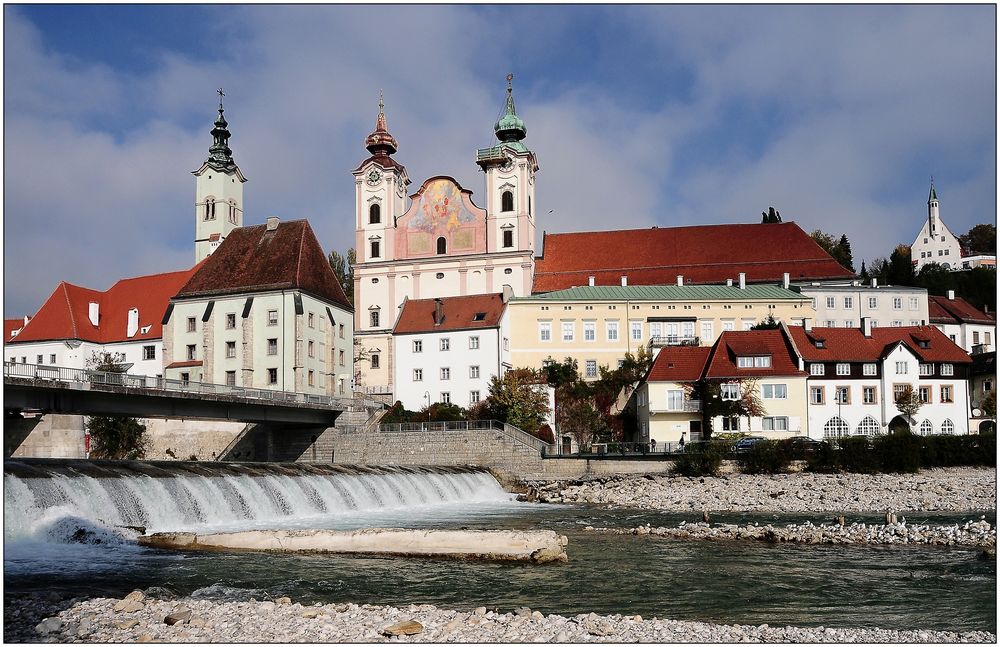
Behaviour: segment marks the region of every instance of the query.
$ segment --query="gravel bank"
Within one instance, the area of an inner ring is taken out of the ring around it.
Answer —
[[[753,525],[738,526],[734,524],[684,523],[677,527],[652,527],[648,525],[627,529],[586,527],[584,530],[616,534],[716,541],[735,540],[753,540],[774,543],[837,544],[866,544],[893,545],[904,544],[977,547],[990,548],[996,546],[996,530],[986,520],[946,526],[922,525],[909,525],[904,522],[883,525],[875,524],[853,523],[849,525],[815,525],[809,522],[781,527]]]
[[[802,513],[823,512],[852,512],[979,511],[996,509],[996,470],[980,468],[943,468],[923,471],[916,474],[816,474],[804,472],[774,475],[750,475],[740,474],[700,478],[665,476],[626,476],[574,482],[528,482],[528,499],[554,503],[596,503],[635,508],[675,511],[776,512]]]
[[[826,642],[897,643],[958,642],[995,643],[995,634],[984,632],[897,631],[877,629],[806,628],[711,624],[616,615],[544,616],[525,607],[506,614],[480,608],[470,612],[443,610],[430,605],[414,605],[404,608],[347,604],[320,605],[304,607],[283,597],[274,602],[218,602],[188,599],[172,601],[152,600],[135,591],[123,600],[100,598],[76,602],[56,614],[38,600],[21,598],[5,601],[5,639],[9,642],[360,642],[634,642]]]

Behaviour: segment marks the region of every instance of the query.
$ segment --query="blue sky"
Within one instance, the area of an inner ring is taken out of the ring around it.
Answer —
[[[806,229],[848,234],[858,264],[913,240],[925,216],[929,175],[935,175],[943,220],[959,235],[978,223],[996,220],[996,19],[994,6],[271,6],[158,6],[4,5],[4,190],[4,315],[33,313],[60,280],[104,290],[118,278],[181,269],[193,263],[194,179],[190,173],[206,158],[219,85],[224,87],[235,159],[245,174],[246,225],[261,223],[269,216],[309,219],[323,247],[343,251],[353,243],[353,168],[367,156],[362,142],[374,124],[379,90],[384,89],[389,125],[415,187],[431,175],[453,175],[480,201],[483,179],[473,160],[475,148],[490,145],[509,70],[515,73],[515,97],[541,168],[536,187],[540,228],[550,232],[755,221],[770,204]]]

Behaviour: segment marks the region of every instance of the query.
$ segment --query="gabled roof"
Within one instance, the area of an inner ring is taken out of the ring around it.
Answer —
[[[644,381],[649,382],[693,382],[699,380],[704,370],[710,353],[712,349],[706,346],[665,346],[657,355]]]
[[[581,286],[550,292],[535,294],[529,297],[517,297],[513,300],[555,300],[576,301],[639,300],[666,301],[671,300],[734,300],[743,301],[755,299],[766,300],[790,300],[801,301],[809,299],[796,291],[783,289],[780,285],[765,285],[749,285],[742,289],[737,286],[715,285],[658,285],[622,286],[618,285],[598,286]]]
[[[948,299],[948,297],[928,295],[929,319],[931,323],[942,324],[972,324],[995,325],[996,319],[976,308],[963,298]]]
[[[24,326],[24,318],[14,318],[12,319],[4,319],[4,333],[3,342],[10,340],[15,331],[17,331]]]
[[[170,299],[201,265],[197,265],[189,270],[122,279],[104,292],[61,282],[32,319],[10,343],[17,343],[73,339],[100,343],[110,343],[162,339],[162,318]],[[139,330],[131,338],[127,334],[128,311],[137,307],[139,314]],[[99,304],[98,326],[94,326],[89,319],[89,305],[92,301]],[[142,332],[148,325],[148,331]]]
[[[971,363],[969,355],[934,326],[896,327],[879,327],[872,329],[872,337],[865,337],[861,328],[817,328],[807,331],[800,326],[788,326],[789,331],[799,352],[807,362],[874,362],[882,359],[897,343],[903,343],[923,362]],[[818,338],[823,340],[824,348],[817,348],[813,341]],[[928,348],[920,348],[920,340],[927,340]]]
[[[177,298],[203,297],[286,289],[298,289],[341,306],[349,311],[353,310],[308,222],[304,220],[279,222],[274,230],[268,231],[266,224],[235,229],[230,233],[177,294]]]
[[[406,300],[393,330],[393,334],[431,333],[473,329],[486,329],[498,327],[505,308],[502,293],[448,297],[432,299]],[[440,301],[443,319],[439,325],[435,325],[435,313]]]
[[[543,243],[543,257],[536,259],[533,293],[554,291],[588,284],[588,277],[593,276],[597,285],[619,285],[622,274],[626,276],[629,285],[667,285],[675,283],[677,275],[683,275],[686,283],[723,283],[743,272],[748,282],[781,282],[786,271],[793,281],[853,278],[853,274],[839,264],[794,222],[781,223],[729,224],[613,231],[546,234]]]
[[[798,359],[793,353],[781,329],[734,331],[724,331],[714,345],[704,375],[705,379],[771,377],[776,376],[798,376],[807,374],[798,368]],[[770,367],[764,368],[741,368],[737,366],[737,356],[759,356],[768,354],[771,358]]]

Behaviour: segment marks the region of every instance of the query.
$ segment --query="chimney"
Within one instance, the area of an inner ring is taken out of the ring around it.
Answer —
[[[266,225],[266,231],[273,231],[277,229],[279,222],[279,218],[275,216],[271,216],[267,218]]]
[[[878,280],[876,277],[872,277],[871,280],[871,287],[876,288],[878,287]]]
[[[588,286],[595,286],[595,276],[589,276],[588,279]]]
[[[732,287],[733,283],[733,281],[731,278],[727,278],[726,283],[726,284],[728,287]]]
[[[435,326],[440,326],[443,322],[444,317],[443,310],[443,301],[439,298],[435,298],[434,322]]]
[[[95,302],[89,302],[89,320],[93,326],[98,327],[99,323],[99,303]]]
[[[861,317],[861,326],[863,334],[867,338],[871,338],[872,334],[872,321],[870,317]]]
[[[625,287],[626,285],[627,287],[627,277],[626,275],[622,275],[621,278],[621,286]]]
[[[954,300],[955,298],[955,291],[953,290],[948,290],[947,292],[947,296],[948,300]]]
[[[745,289],[746,287],[746,275],[744,272],[740,272],[739,275],[739,288],[741,289]]]
[[[127,337],[131,338],[135,335],[139,327],[139,312],[137,308],[133,308],[128,311],[127,320]]]
[[[806,332],[811,332],[813,328],[811,318],[802,318],[802,326]]]
[[[786,273],[783,273],[783,288],[787,290],[790,286],[790,275],[788,272],[784,272]]]
[[[683,286],[684,282],[683,275],[677,275],[677,286]]]

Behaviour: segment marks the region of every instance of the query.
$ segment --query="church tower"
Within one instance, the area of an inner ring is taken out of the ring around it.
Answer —
[[[244,214],[243,184],[247,181],[233,159],[229,143],[230,134],[224,114],[223,100],[224,93],[221,87],[218,91],[220,98],[217,119],[211,132],[213,139],[208,158],[199,169],[192,172],[196,177],[196,236],[195,241],[196,263],[210,255],[233,229],[242,227]]]
[[[524,251],[534,252],[535,238],[535,209],[534,180],[538,167],[535,155],[523,143],[527,130],[523,120],[517,115],[512,92],[512,74],[507,74],[508,85],[504,114],[495,122],[494,130],[499,144],[489,148],[477,150],[477,162],[486,174],[486,208],[488,216],[487,248],[489,252]]]

